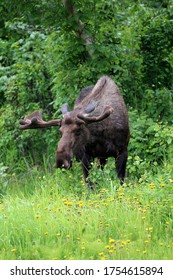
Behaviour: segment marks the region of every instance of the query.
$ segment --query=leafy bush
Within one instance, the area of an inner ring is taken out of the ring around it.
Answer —
[[[130,112],[130,117],[131,135],[129,147],[129,156],[128,161],[129,169],[129,173],[133,173],[135,175],[140,175],[147,172],[147,170],[156,170],[156,167],[163,164],[165,160],[170,161],[172,160],[171,155],[173,152],[173,126],[169,125],[166,123],[153,121],[152,119],[145,114],[140,114],[136,111]]]
[[[156,89],[164,87],[171,89],[172,85],[172,66],[173,68],[172,62],[169,55],[172,55],[173,48],[172,47],[173,40],[172,27],[172,15],[170,16],[169,10],[163,9],[156,12],[149,18],[148,16],[144,17],[143,21],[144,31],[141,37],[141,54],[143,57],[143,71],[144,75],[143,79],[146,84],[151,88]]]
[[[45,45],[46,35],[41,32],[34,31],[25,24],[13,23],[15,24],[9,23],[5,26],[9,33],[13,30],[16,35],[15,41],[8,43],[4,40],[0,50],[1,54],[0,55],[1,66],[0,71],[1,76],[0,81],[1,89],[0,94],[2,98],[1,101],[0,114],[0,132],[3,136],[0,140],[0,145],[1,153],[0,157],[3,162],[10,167],[21,169],[22,157],[27,158],[27,161],[30,161],[31,157],[36,164],[41,163],[43,159],[43,145],[46,151],[48,146],[47,142],[52,142],[53,134],[51,136],[51,129],[49,132],[49,141],[46,130],[21,133],[19,129],[18,120],[23,117],[29,114],[34,110],[43,109],[45,120],[54,114],[52,103],[52,95],[50,87],[51,82],[46,64]],[[18,36],[18,31],[22,37],[19,40]],[[11,50],[7,54],[7,46]]]

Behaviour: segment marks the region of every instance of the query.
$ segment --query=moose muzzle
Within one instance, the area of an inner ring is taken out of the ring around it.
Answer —
[[[63,168],[67,169],[67,170],[71,168],[72,164],[72,161],[70,156],[66,153],[56,152],[56,157],[55,161],[56,161],[54,165],[55,168]]]

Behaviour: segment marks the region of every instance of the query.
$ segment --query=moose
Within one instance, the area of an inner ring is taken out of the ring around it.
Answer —
[[[106,163],[107,159],[112,156],[115,159],[116,171],[121,184],[123,184],[125,176],[126,165],[128,154],[128,145],[130,134],[127,109],[122,96],[117,86],[112,79],[106,76],[102,76],[94,86],[89,86],[83,89],[80,93],[74,104],[74,108],[71,112],[67,103],[62,105],[61,109],[63,117],[61,119],[57,119],[46,122],[42,118],[41,112],[37,111],[23,119],[19,120],[20,127],[21,131],[27,129],[46,128],[53,126],[58,126],[61,136],[56,153],[54,168],[60,168],[71,169],[73,156],[82,163],[83,175],[84,182],[88,180],[88,176],[93,160],[97,158],[102,169]]]

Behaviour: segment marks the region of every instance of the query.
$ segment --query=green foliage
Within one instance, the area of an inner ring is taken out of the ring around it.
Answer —
[[[18,40],[11,45],[11,67],[3,70],[5,75],[1,78],[4,82],[5,80],[4,87],[6,101],[13,104],[14,107],[19,105],[24,108],[22,114],[29,110],[33,109],[33,104],[38,102],[38,107],[47,107],[51,99],[49,88],[49,82],[48,73],[46,69],[45,61],[44,46],[45,35],[38,32],[29,32],[27,38]],[[13,25],[9,25],[9,28],[16,27]],[[6,53],[2,53],[2,57],[4,57]]]
[[[147,174],[148,170],[152,170],[156,173],[157,167],[167,161],[173,161],[171,156],[173,152],[173,127],[165,123],[161,122],[155,122],[145,114],[140,114],[134,111],[130,113],[131,137],[129,147],[128,171],[131,175],[140,176],[143,174]]]
[[[147,112],[149,116],[150,117],[151,117],[155,120],[162,121],[167,123],[171,125],[173,124],[173,121],[171,115],[172,115],[173,101],[173,92],[171,88],[170,90],[164,87],[160,89],[159,88],[155,90],[149,89],[144,93],[144,96],[142,102],[141,102],[143,106]]]
[[[42,159],[42,147],[48,142],[51,144],[55,134],[54,131],[51,137],[51,129],[47,132],[43,131],[40,133],[34,132],[30,134],[27,132],[23,134],[19,131],[18,120],[33,111],[42,108],[44,111],[44,117],[47,118],[53,115],[52,99],[52,95],[50,87],[50,79],[46,64],[45,45],[46,36],[42,33],[29,30],[25,38],[17,40],[10,45],[10,54],[9,52],[6,58],[7,51],[6,49],[10,44],[4,43],[2,46],[1,51],[1,76],[0,80],[1,88],[1,93],[0,124],[1,122],[0,130],[3,137],[0,141],[1,154],[1,158],[8,166],[19,167],[21,164],[21,156],[26,157],[29,159],[31,154],[35,163],[41,163]],[[5,26],[10,30],[18,31],[19,26],[11,23]],[[27,28],[26,24],[20,24],[20,28]],[[9,64],[11,66],[5,66]]]
[[[172,54],[172,44],[173,40],[172,27],[172,15],[170,15],[169,11],[163,9],[156,13],[152,15],[152,20],[148,18],[149,17],[144,18],[144,31],[141,37],[141,49],[144,63],[143,67],[144,75],[144,82],[151,88],[157,89],[165,87],[171,90],[172,84],[172,68],[173,66],[170,57]]]

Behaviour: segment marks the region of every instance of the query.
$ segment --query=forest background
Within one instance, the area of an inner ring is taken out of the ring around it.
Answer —
[[[134,1],[124,0],[120,1],[112,0],[52,0],[48,1],[2,0],[0,4],[0,145],[0,191],[2,220],[3,224],[9,214],[3,212],[15,213],[19,209],[14,207],[13,212],[9,205],[17,203],[21,204],[22,199],[31,199],[40,192],[36,200],[40,201],[45,189],[51,193],[52,188],[58,189],[57,196],[69,196],[69,192],[73,193],[73,202],[84,193],[84,185],[81,186],[81,171],[78,164],[68,173],[64,171],[54,171],[53,167],[55,151],[60,135],[57,129],[53,128],[39,131],[26,131],[22,133],[19,129],[18,120],[36,110],[41,109],[45,120],[61,117],[60,107],[64,103],[68,102],[72,110],[74,101],[82,88],[96,83],[97,79],[104,75],[110,76],[118,85],[123,95],[128,108],[129,114],[131,133],[127,171],[127,182],[124,188],[118,189],[113,165],[110,161],[103,175],[94,167],[92,172],[93,180],[98,181],[98,189],[103,195],[103,176],[108,180],[107,188],[114,193],[117,188],[121,193],[121,204],[126,192],[132,194],[139,188],[144,189],[140,203],[153,200],[158,206],[160,202],[162,206],[158,214],[162,213],[165,235],[169,228],[169,234],[167,247],[172,246],[171,234],[173,227],[173,203],[172,199],[173,173],[173,120],[172,116],[173,108],[173,0]],[[36,250],[25,255],[24,250],[27,241],[18,241],[8,235],[7,245],[2,232],[1,241],[1,258],[41,258],[41,252],[34,256]],[[107,254],[103,252],[97,252],[94,258],[104,258]],[[64,258],[64,252],[54,253],[57,258]],[[89,257],[89,253],[85,255],[81,248],[81,256]],[[37,246],[45,246],[45,240]],[[26,224],[25,231],[31,231]],[[48,243],[48,248],[52,244],[50,239]],[[141,248],[141,252],[147,252],[147,250]],[[150,258],[158,257],[155,253]],[[44,238],[49,234],[45,231]],[[5,232],[9,230],[6,224]],[[110,253],[109,257],[116,257]],[[169,253],[164,258],[169,258]]]

